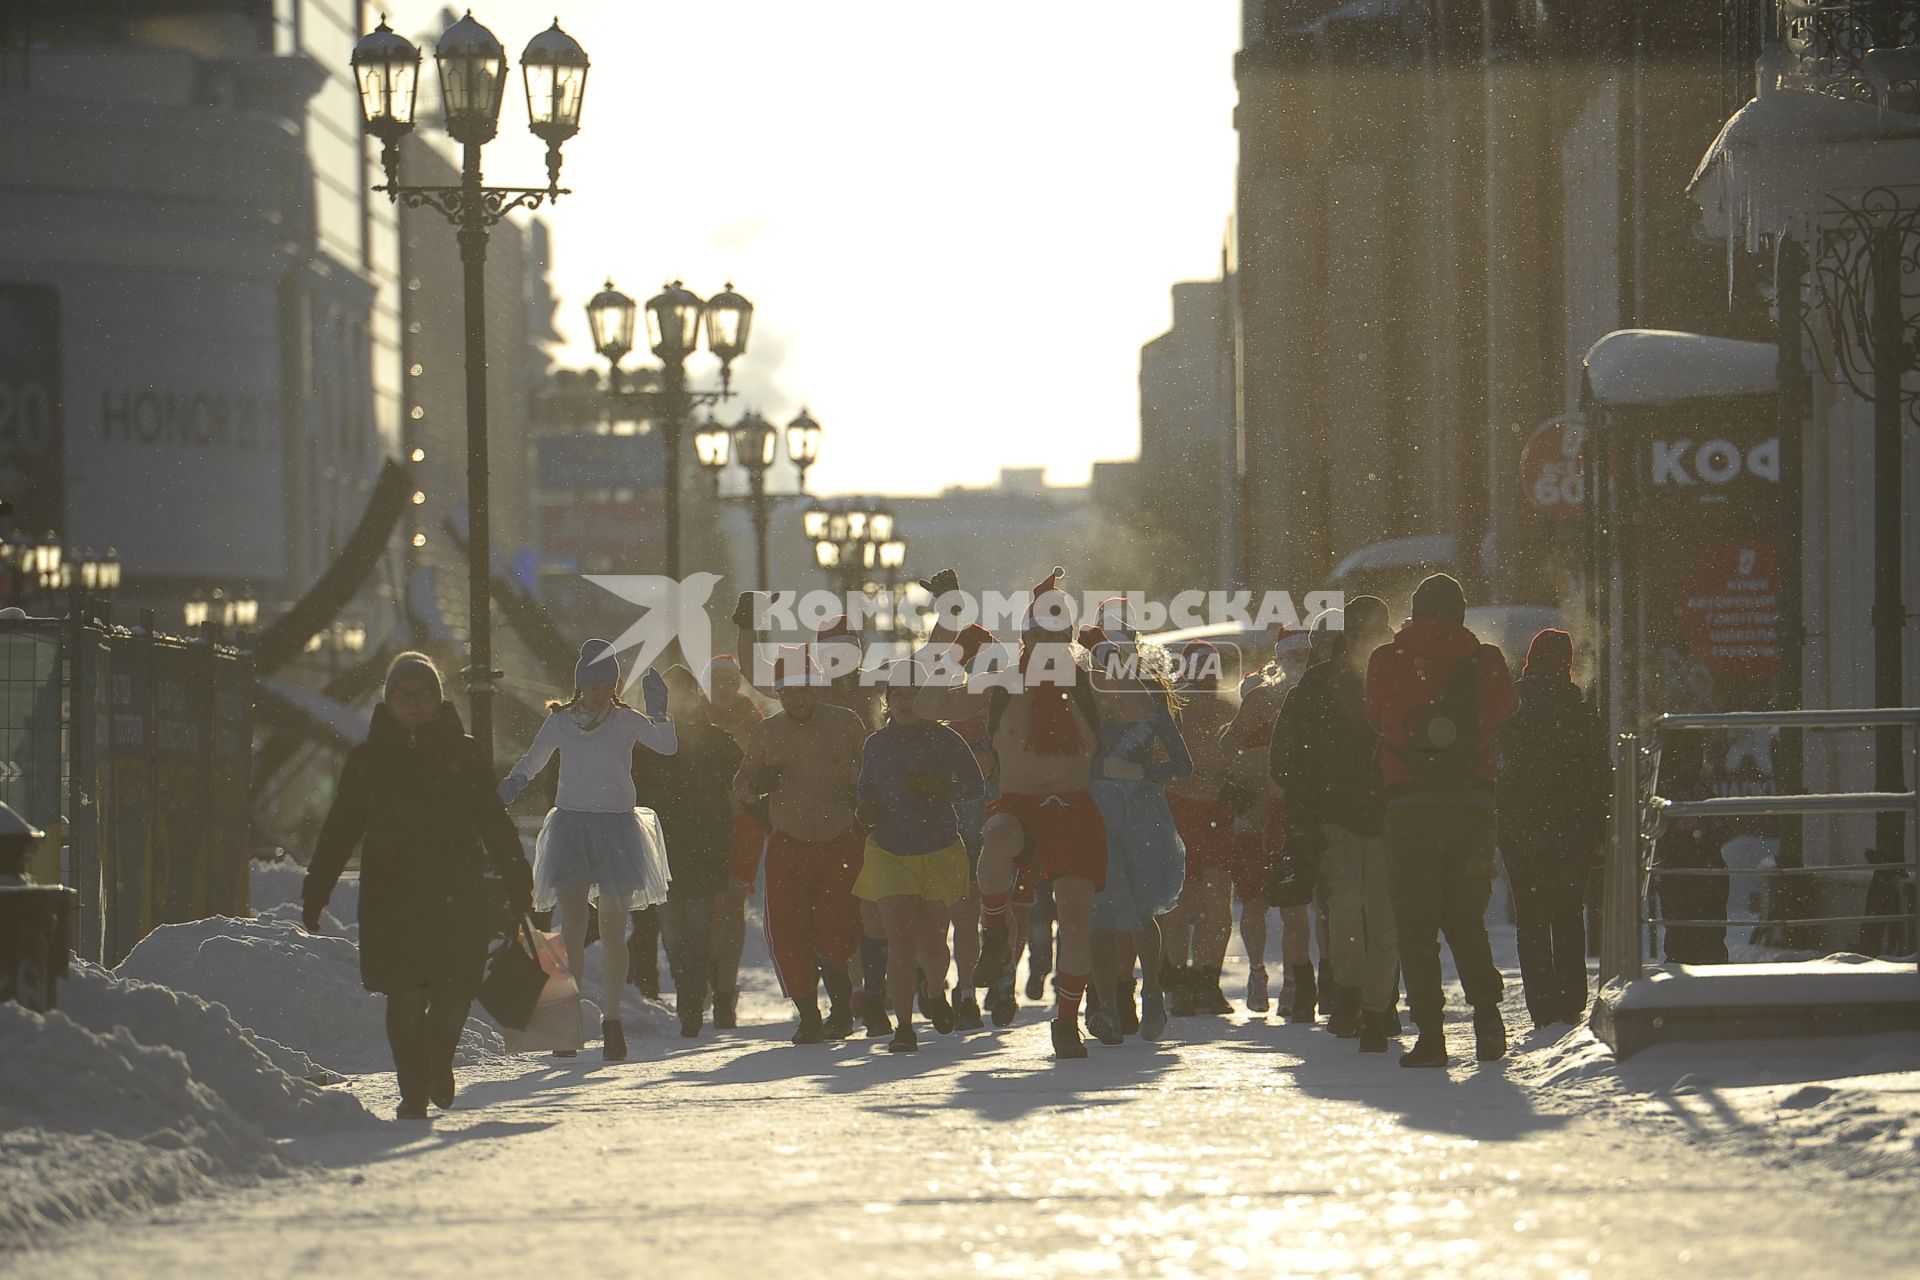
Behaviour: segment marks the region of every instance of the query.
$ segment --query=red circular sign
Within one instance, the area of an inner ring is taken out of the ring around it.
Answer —
[[[1565,517],[1578,516],[1583,512],[1586,498],[1582,452],[1586,425],[1577,419],[1553,419],[1538,428],[1522,450],[1521,465],[1523,483],[1531,501],[1545,513]]]
[[[1720,676],[1740,681],[1772,678],[1779,666],[1779,617],[1776,543],[1771,540],[1721,543],[1700,554],[1680,580],[1673,608],[1693,658]]]

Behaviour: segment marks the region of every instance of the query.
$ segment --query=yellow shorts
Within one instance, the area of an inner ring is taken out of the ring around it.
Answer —
[[[931,854],[916,856],[898,856],[888,852],[869,839],[865,846],[863,868],[854,885],[854,893],[859,899],[876,903],[888,897],[917,897],[925,901],[950,905],[965,899],[971,890],[970,867],[964,844],[958,841]]]

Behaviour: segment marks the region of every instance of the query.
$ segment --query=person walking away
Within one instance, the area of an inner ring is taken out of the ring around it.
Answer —
[[[406,651],[393,659],[365,741],[350,749],[302,885],[303,923],[308,933],[319,933],[323,911],[350,857],[359,849],[361,869],[359,952],[363,986],[386,997],[386,1029],[400,1093],[396,1119],[426,1119],[428,1102],[446,1111],[456,1097],[453,1058],[473,1000],[481,987],[490,936],[486,878],[489,869],[498,878],[516,920],[532,908],[532,880],[518,835],[493,787],[490,765],[444,695],[440,672],[427,655]]]
[[[1572,680],[1572,636],[1560,629],[1543,629],[1532,638],[1517,687],[1517,708],[1502,726],[1498,744],[1499,847],[1512,890],[1520,968],[1528,1010],[1534,1027],[1579,1022],[1585,1014],[1587,966],[1585,919],[1586,884],[1607,825],[1611,767],[1600,717]]]
[[[1137,1030],[1146,1040],[1157,1040],[1165,1034],[1169,1014],[1161,980],[1161,937],[1157,919],[1180,898],[1188,856],[1168,804],[1165,784],[1192,773],[1194,762],[1174,717],[1181,709],[1175,698],[1172,672],[1134,674],[1145,661],[1123,599],[1103,602],[1091,677],[1100,711],[1099,744],[1089,788],[1105,824],[1107,835],[1107,881],[1091,905],[1093,980],[1099,1006],[1086,1014],[1086,1028],[1107,1045],[1122,1043],[1130,1019],[1135,958],[1141,973]]]
[[[1379,756],[1386,803],[1384,826],[1390,861],[1392,904],[1411,1012],[1420,1034],[1416,1045],[1400,1059],[1404,1067],[1444,1067],[1447,1063],[1438,939],[1443,932],[1474,1016],[1477,1057],[1488,1062],[1505,1056],[1507,1041],[1499,1006],[1502,980],[1492,958],[1484,917],[1491,894],[1496,839],[1493,748],[1500,726],[1516,704],[1513,683],[1499,648],[1482,643],[1464,626],[1465,597],[1457,580],[1440,573],[1423,581],[1413,595],[1411,621],[1370,656],[1365,685],[1368,718],[1383,740]]]
[[[576,665],[574,690],[568,701],[548,703],[548,714],[529,749],[499,784],[499,798],[509,805],[556,754],[561,760],[555,807],[548,812],[535,846],[534,905],[557,910],[570,968],[577,980],[583,969],[590,904],[598,913],[606,1005],[601,1028],[604,1059],[618,1062],[628,1055],[619,1006],[628,976],[627,922],[629,914],[667,900],[670,872],[656,814],[638,807],[632,763],[636,746],[667,756],[679,749],[676,728],[668,713],[668,691],[663,677],[650,669],[641,680],[644,712],[628,705],[619,697],[620,668],[611,643],[602,639],[584,641]]]
[[[793,1044],[806,1045],[845,1037],[852,1029],[853,1013],[846,971],[858,953],[862,926],[853,887],[862,863],[866,834],[855,815],[855,791],[867,729],[855,712],[825,700],[823,678],[803,648],[785,648],[775,681],[782,710],[753,727],[735,783],[735,794],[749,806],[766,796],[772,831],[767,844],[766,928],[777,976],[800,1017]],[[823,974],[833,999],[828,1018],[820,1015],[818,992]]]
[[[733,840],[732,783],[745,754],[726,731],[713,722],[711,705],[690,669],[678,664],[665,671],[669,715],[677,729],[678,749],[672,756],[643,751],[634,753],[634,778],[638,796],[657,812],[666,839],[670,881],[665,909],[667,946],[682,1036],[697,1037],[703,1024],[711,964],[714,898],[729,885],[729,861]]]
[[[1729,961],[1725,922],[1729,913],[1730,884],[1722,851],[1731,834],[1726,820],[1696,818],[1671,821],[1657,842],[1654,876],[1662,920],[1684,922],[1664,925],[1664,958],[1671,964],[1723,964]],[[1696,731],[1673,733],[1663,745],[1659,780],[1661,794],[1674,801],[1707,799],[1715,794],[1706,770],[1704,735]],[[1668,875],[1667,871],[1716,871],[1713,875]]]
[[[1383,833],[1384,807],[1377,758],[1380,739],[1366,717],[1365,674],[1372,651],[1393,638],[1387,607],[1378,597],[1360,596],[1325,617],[1331,636],[1327,661],[1309,667],[1291,694],[1271,746],[1271,775],[1283,791],[1289,830],[1286,844],[1296,858],[1315,858],[1326,886],[1335,981],[1329,1029],[1339,1038],[1358,1038],[1361,1052],[1387,1052],[1390,1035],[1389,1011],[1397,1000],[1398,947],[1393,913],[1388,853]]]
[[[857,788],[860,820],[873,829],[865,844],[862,869],[853,889],[858,898],[879,910],[888,943],[886,984],[896,1023],[888,1051],[909,1053],[919,1048],[912,1015],[917,992],[935,1030],[944,1035],[955,1030],[954,1014],[943,993],[951,958],[946,940],[953,906],[968,894],[970,871],[954,805],[979,797],[983,787],[979,766],[969,744],[949,726],[914,714],[919,672],[909,660],[893,662],[883,677],[888,723],[865,740]]]

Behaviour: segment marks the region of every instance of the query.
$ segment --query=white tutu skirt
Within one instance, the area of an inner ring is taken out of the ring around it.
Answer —
[[[551,910],[562,893],[586,890],[592,899],[615,904],[620,910],[638,910],[666,901],[669,881],[665,839],[657,815],[651,809],[637,807],[627,812],[607,813],[554,809],[549,811],[536,842],[533,872],[535,910]]]

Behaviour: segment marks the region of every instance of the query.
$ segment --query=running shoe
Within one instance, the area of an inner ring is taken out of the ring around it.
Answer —
[[[988,1011],[994,1026],[1003,1028],[1012,1024],[1016,1018],[1019,1005],[1016,995],[1013,975],[1007,972],[993,987],[989,997]]]
[[[937,1033],[944,1035],[952,1033],[956,1024],[954,1009],[948,1002],[943,992],[937,992],[922,988],[919,998],[920,1008]]]
[[[1051,1024],[1052,1043],[1056,1059],[1084,1059],[1089,1055],[1080,1035],[1076,1018],[1056,1017]]]
[[[1025,992],[1028,1000],[1037,1002],[1044,998],[1047,973],[1045,969],[1036,966],[1030,967],[1025,986]]]
[[[902,1023],[894,1033],[887,1047],[889,1053],[916,1052],[918,1047],[917,1037],[911,1023]]]
[[[1168,1023],[1167,1002],[1163,991],[1142,992],[1139,1025],[1139,1034],[1148,1041],[1157,1041],[1165,1034]]]
[[[1105,1045],[1116,1046],[1123,1042],[1124,1037],[1119,1028],[1117,1020],[1105,1007],[1089,1010],[1085,1016],[1086,1029]]]
[[[961,1031],[980,1030],[984,1025],[981,1009],[972,992],[966,992],[952,1002],[955,1029]]]

